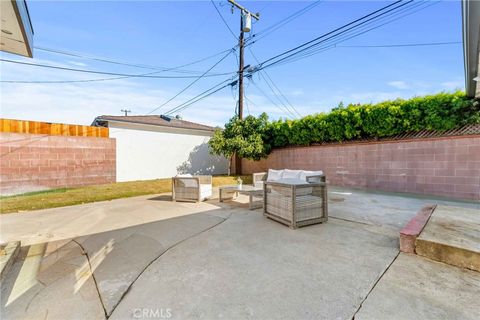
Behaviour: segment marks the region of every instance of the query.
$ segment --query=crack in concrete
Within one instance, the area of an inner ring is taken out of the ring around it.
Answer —
[[[397,252],[397,253],[385,270],[384,270],[380,276],[375,282],[374,284],[365,297],[361,302],[359,306],[352,317],[351,320],[355,320],[355,317],[360,310],[362,308],[363,304],[377,285],[382,278],[392,265],[398,257],[400,255],[400,251]]]
[[[382,225],[381,224],[377,224],[369,223],[361,221],[357,221],[348,219],[342,218],[331,216],[327,217],[330,219],[334,219],[348,222],[361,224],[371,226],[382,227]]]
[[[169,247],[163,252],[148,263],[141,271],[137,276],[130,284],[118,301],[113,307],[109,315],[106,312],[106,319],[108,319],[114,312],[118,306],[123,300],[130,291],[133,285],[139,278],[153,263],[159,259],[166,253],[170,251],[170,250],[186,241],[187,241],[216,227],[228,220],[236,210],[232,210],[232,212],[225,218],[217,217],[223,220],[209,227],[182,240],[174,244]]]
[[[82,251],[82,254],[84,254],[87,260],[91,274],[97,293],[103,309],[104,313],[105,319],[108,319],[108,317],[105,305],[101,295],[100,292],[97,281],[94,274],[90,260],[88,253],[81,244],[74,239],[71,240],[71,241],[78,245]]]

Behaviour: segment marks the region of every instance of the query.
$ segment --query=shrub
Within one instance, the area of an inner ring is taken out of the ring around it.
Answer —
[[[280,120],[269,122],[265,113],[257,118],[249,116],[243,120],[233,117],[223,131],[217,130],[210,142],[210,146],[213,153],[230,157],[235,153],[244,158],[256,160],[267,156],[273,147],[282,147],[294,145],[309,145],[314,143],[337,142],[368,138],[382,138],[404,133],[415,132],[425,129],[429,130],[444,131],[467,124],[480,123],[480,104],[477,100],[467,98],[461,91],[454,93],[442,93],[404,100],[400,99],[373,104],[352,104],[345,106],[341,103],[329,113],[321,113],[310,115],[297,120]]]
[[[373,104],[352,104],[345,107],[341,104],[330,112],[310,115],[298,120],[280,120],[272,122],[269,126],[270,139],[264,142],[274,147],[280,147],[292,145],[306,145],[317,143],[343,141],[366,138],[379,138],[391,136],[403,133],[414,132],[426,129],[430,130],[443,131],[467,124],[474,123],[480,123],[480,110],[478,101],[467,98],[462,92],[443,93],[421,97],[417,97],[406,100],[400,99]]]

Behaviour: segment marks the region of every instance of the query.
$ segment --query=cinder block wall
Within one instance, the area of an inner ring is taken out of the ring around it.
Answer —
[[[15,194],[47,189],[109,183],[116,181],[116,146],[115,139],[95,137],[62,136],[10,133],[0,132],[0,193],[4,195]]]
[[[358,143],[277,149],[273,151],[267,159],[256,162],[243,160],[243,172],[247,174],[265,171],[269,168],[276,169],[305,169],[314,170],[321,169],[326,173],[328,181],[332,185],[359,188],[442,196],[459,199],[480,200],[480,136],[468,136],[389,142]]]

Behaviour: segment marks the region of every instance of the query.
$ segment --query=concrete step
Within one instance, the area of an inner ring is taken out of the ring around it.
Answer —
[[[415,254],[452,265],[473,270],[480,272],[480,204],[478,209],[470,209],[450,206],[438,205],[433,211],[428,221],[415,242]]]

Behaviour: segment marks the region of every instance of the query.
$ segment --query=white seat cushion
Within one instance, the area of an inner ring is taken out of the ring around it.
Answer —
[[[200,195],[201,199],[205,199],[211,197],[212,195],[212,185],[210,184],[200,184]]]
[[[299,176],[300,180],[301,179],[305,181],[306,181],[306,178],[310,176],[314,176],[323,175],[323,171],[319,170],[320,171],[312,171],[302,170]]]
[[[267,181],[276,181],[282,178],[283,170],[278,170],[270,169],[268,170]]]
[[[276,181],[274,182],[287,184],[289,185],[293,185],[306,184],[306,181],[298,178],[283,178]]]
[[[193,179],[183,179],[179,180],[184,184],[184,187],[197,187],[197,181]],[[193,176],[190,174],[180,174],[182,175],[177,175],[177,177],[181,178],[185,177],[186,178],[190,178]]]
[[[302,170],[295,170],[285,169],[283,170],[282,179],[300,179],[300,175],[302,172]]]

